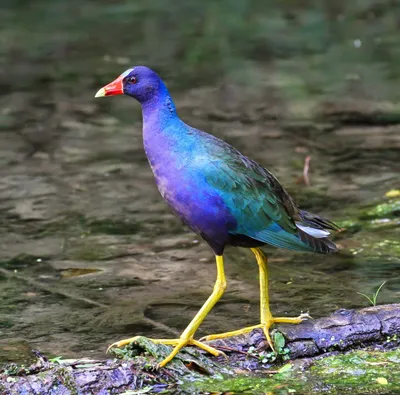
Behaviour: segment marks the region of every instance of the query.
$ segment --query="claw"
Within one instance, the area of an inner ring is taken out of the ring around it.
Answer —
[[[187,339],[148,339],[157,344],[171,345],[175,347],[171,354],[156,366],[160,368],[164,367],[181,349],[187,345],[195,346],[215,356],[223,355],[227,358],[224,353],[212,347],[205,344],[200,341],[195,340],[191,338]],[[107,352],[114,347],[122,347],[132,343],[139,339],[139,338],[143,336],[137,336],[121,340],[112,344],[108,347]]]
[[[106,353],[108,353],[111,349],[115,347],[119,348],[132,343],[134,342],[142,336],[134,336],[136,337],[124,339],[113,343],[107,348]]]
[[[309,315],[308,311],[307,313],[301,313],[299,317],[298,318],[302,320],[314,319],[313,318],[313,317]]]

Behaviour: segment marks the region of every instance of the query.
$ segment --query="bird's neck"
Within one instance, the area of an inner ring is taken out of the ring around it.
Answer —
[[[187,137],[188,133],[188,127],[181,121],[176,112],[175,106],[166,88],[157,96],[142,104],[143,124],[143,137],[144,147],[146,154],[156,178],[160,176],[161,172],[167,169],[174,169],[177,165],[176,163],[179,158],[184,157],[187,150],[188,141]]]
[[[146,128],[151,125],[152,129],[157,129],[163,124],[164,124],[170,120],[177,118],[176,108],[170,95],[165,85],[161,81],[157,94],[153,96],[144,102],[142,104],[143,124]]]

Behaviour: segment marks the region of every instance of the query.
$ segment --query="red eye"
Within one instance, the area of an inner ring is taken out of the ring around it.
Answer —
[[[136,77],[131,77],[127,80],[132,84],[135,84],[137,81]]]

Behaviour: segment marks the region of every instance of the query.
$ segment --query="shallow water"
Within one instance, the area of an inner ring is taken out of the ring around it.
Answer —
[[[132,124],[126,124],[113,117],[97,117],[94,122],[65,121],[67,130],[52,160],[40,153],[24,160],[24,143],[16,134],[4,130],[0,135],[0,221],[0,362],[25,360],[31,356],[30,349],[38,349],[48,355],[70,357],[104,357],[107,344],[139,333],[151,337],[167,337],[180,333],[211,292],[215,277],[214,257],[207,245],[182,225],[171,213],[158,194],[142,149],[139,118],[134,114]],[[327,216],[350,229],[337,236],[340,253],[330,256],[294,253],[265,247],[270,259],[271,304],[274,314],[295,316],[306,310],[315,318],[341,308],[364,307],[369,303],[359,292],[371,295],[383,281],[388,281],[379,294],[378,303],[399,302],[400,292],[399,204],[392,200],[391,210],[368,216],[377,203],[389,201],[384,195],[387,191],[399,187],[397,163],[399,143],[391,134],[376,131],[373,139],[369,128],[343,128],[331,131],[304,132],[304,128],[285,128],[278,124],[261,123],[215,122],[191,115],[190,123],[224,138],[273,171],[304,208]],[[200,328],[198,336],[258,323],[258,285],[257,266],[251,253],[245,249],[229,248],[226,252],[227,292]],[[310,187],[298,182],[306,155],[311,155]]]

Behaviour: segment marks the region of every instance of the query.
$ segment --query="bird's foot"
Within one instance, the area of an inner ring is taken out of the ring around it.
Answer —
[[[248,333],[255,329],[262,329],[264,333],[269,346],[274,351],[274,347],[269,331],[272,325],[276,323],[298,324],[305,320],[312,318],[308,313],[303,313],[296,317],[271,317],[264,322],[260,324],[248,327],[233,331],[217,334],[212,334],[201,338],[200,341],[208,341],[226,338],[229,337],[241,335]]]
[[[180,338],[178,339],[150,339],[153,343],[157,344],[161,344],[174,346],[173,351],[162,361],[158,365],[159,368],[163,367],[175,357],[182,348],[188,345],[197,347],[215,356],[224,354],[214,348],[192,338]],[[112,344],[108,347],[107,352],[112,348],[117,347],[119,348],[135,342],[142,336],[135,336],[135,337],[124,339],[120,341],[116,342]]]

